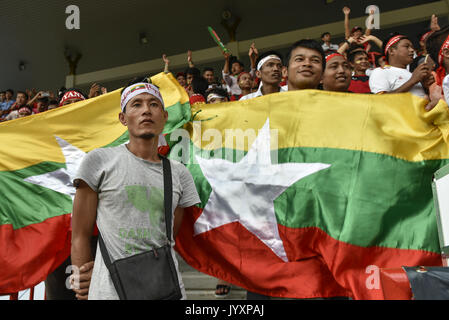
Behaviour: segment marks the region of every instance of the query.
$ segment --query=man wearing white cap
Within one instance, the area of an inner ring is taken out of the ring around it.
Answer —
[[[244,96],[239,100],[245,100],[277,92],[286,91],[285,89],[280,87],[279,83],[280,84],[282,80],[282,69],[283,65],[282,60],[282,56],[278,53],[274,51],[270,51],[263,54],[258,58],[256,62],[257,66],[256,71],[256,76],[261,80],[261,84],[256,92]]]
[[[109,256],[112,261],[129,257],[164,245],[167,241],[164,208],[164,171],[158,151],[158,141],[168,117],[161,94],[158,87],[138,79],[127,86],[121,93],[121,111],[118,119],[129,130],[129,144],[115,147],[95,149],[87,154],[83,160],[73,183],[77,189],[74,201],[72,224],[72,265],[80,267],[93,260],[93,255],[89,245],[89,240],[96,222]],[[191,174],[181,163],[169,159],[172,175],[172,237],[168,239],[171,246],[171,254],[174,260],[182,296],[185,300],[185,292],[173,247],[183,214],[183,208],[191,206],[200,202]],[[79,288],[74,288],[78,299],[119,299],[118,295],[108,269],[105,264],[98,245],[92,275],[81,274]]]

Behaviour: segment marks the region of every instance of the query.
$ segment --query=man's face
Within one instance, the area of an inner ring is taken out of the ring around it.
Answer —
[[[212,71],[208,70],[203,73],[203,77],[207,80],[209,84],[213,84],[215,81],[214,77],[214,73]]]
[[[336,56],[331,59],[326,63],[326,67],[325,71],[323,75],[323,89],[329,91],[347,92],[351,81],[351,69],[348,63],[344,58],[340,56]]]
[[[331,35],[329,34],[325,34],[322,39],[323,42],[330,42],[331,40]]]
[[[13,95],[11,92],[7,91],[5,94],[5,96],[7,100],[11,100]]]
[[[243,67],[238,62],[234,62],[231,67],[231,71],[233,75],[237,75],[241,73],[243,71]]]
[[[364,33],[360,30],[357,30],[353,32],[352,37],[356,38],[356,39],[360,38],[363,34]]]
[[[5,93],[0,93],[0,101],[4,101],[5,99]]]
[[[23,93],[19,93],[17,94],[16,103],[21,106],[26,104],[27,100],[27,98]]]
[[[68,99],[63,102],[62,106],[68,105],[74,103],[81,101],[80,99],[76,98],[72,99]]]
[[[288,86],[289,90],[316,89],[318,86],[322,77],[323,70],[322,63],[322,56],[318,51],[311,49],[302,47],[293,48],[288,67]]]
[[[391,63],[397,63],[405,65],[407,65],[413,62],[414,56],[414,49],[413,45],[411,41],[407,39],[403,39],[398,42],[396,47],[390,49],[389,52],[389,59]]]
[[[356,54],[354,61],[351,65],[355,71],[359,71],[363,72],[370,68],[370,63],[368,57],[365,53],[359,53],[361,54]]]
[[[274,85],[279,84],[282,80],[282,64],[280,60],[276,59],[269,59],[262,65],[261,69],[256,72],[256,75],[260,78],[263,83]]]
[[[238,83],[240,88],[243,89],[251,89],[252,87],[252,80],[253,82],[251,75],[247,73],[243,73],[240,77],[239,79],[239,83]]]
[[[228,102],[228,99],[226,97],[222,98],[218,98],[219,97],[215,98],[211,98],[208,103],[211,104],[219,103]]]
[[[182,87],[186,86],[186,78],[183,76],[181,75],[177,77],[177,80],[181,86],[184,86]]]
[[[379,67],[383,67],[382,68],[386,65],[386,61],[384,57],[382,57],[378,59],[378,63]]]
[[[133,137],[145,139],[150,139],[157,136],[162,133],[165,124],[168,118],[168,113],[164,109],[160,100],[148,93],[142,93],[133,98],[127,103],[125,113],[121,112],[119,118],[122,124],[128,127],[129,134]]]
[[[187,74],[186,78],[187,84],[188,85],[190,85],[192,82],[194,77],[193,74]]]

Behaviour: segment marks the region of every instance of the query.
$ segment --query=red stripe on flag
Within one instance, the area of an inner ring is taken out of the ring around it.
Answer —
[[[262,242],[239,223],[232,223],[202,234],[193,237],[193,223],[201,213],[201,209],[195,208],[187,209],[176,242],[176,249],[188,264],[202,272],[224,280],[251,291],[266,295],[290,298],[297,297],[306,298],[347,296],[348,292],[336,282],[321,257],[317,256],[304,259],[300,261],[285,263],[278,257]]]
[[[201,214],[202,210],[195,207],[187,209],[176,242],[176,249],[188,264],[202,272],[222,279],[251,291],[270,296],[292,298],[304,298],[350,296],[356,299],[383,299],[378,268],[391,268],[405,266],[428,265],[441,265],[441,258],[439,254],[426,251],[398,249],[378,247],[360,247],[336,240],[317,227],[301,228],[289,228],[278,224],[280,234],[289,260],[286,264],[256,237],[237,222],[225,225],[194,237],[193,236],[193,223]]]
[[[304,228],[290,228],[280,225],[279,226],[280,235],[283,240],[285,249],[289,259],[297,261],[312,256],[319,255],[332,273],[335,279],[342,287],[346,288],[352,292],[355,299],[384,299],[382,291],[379,274],[379,268],[396,268],[404,266],[416,266],[420,265],[431,266],[441,266],[442,262],[440,254],[422,250],[386,248],[387,247],[361,247],[337,240],[331,237],[322,230],[316,227]]]
[[[66,214],[56,217],[50,218],[41,223],[30,225],[13,231],[12,225],[0,225],[0,294],[7,294],[16,292],[33,287],[46,279],[47,275],[53,271],[70,255],[71,235],[69,231],[71,220],[71,214]]]

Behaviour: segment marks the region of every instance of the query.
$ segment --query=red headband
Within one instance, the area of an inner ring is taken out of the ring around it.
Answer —
[[[250,76],[252,75],[248,72],[244,71],[242,72],[238,75],[237,79],[238,83],[240,81],[240,77],[244,74],[249,74]]]
[[[387,53],[390,47],[404,38],[406,37],[402,35],[398,35],[396,36],[391,38],[388,42],[385,48],[385,50],[384,55],[387,56]]]
[[[332,54],[331,54],[327,56],[326,57],[326,63],[333,58],[337,56],[340,56],[344,58],[345,60],[345,58],[342,54],[338,53],[334,53]]]
[[[85,99],[79,92],[75,91],[69,91],[64,94],[64,95],[61,99],[59,106],[62,106],[66,100],[77,99],[78,101],[85,100]]]
[[[449,36],[448,36],[442,45],[439,52],[438,57],[438,63],[441,67],[442,66],[443,60],[443,50],[449,48]]]
[[[421,36],[420,41],[424,41],[435,31],[429,31],[427,32]]]

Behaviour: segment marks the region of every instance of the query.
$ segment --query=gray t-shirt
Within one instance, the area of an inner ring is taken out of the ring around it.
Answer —
[[[162,163],[153,163],[140,158],[131,153],[124,144],[117,147],[96,149],[88,153],[83,160],[75,178],[85,181],[98,195],[97,220],[97,226],[100,231],[112,261],[134,255],[154,247],[163,246],[166,242],[166,232],[164,206],[163,175]],[[173,199],[172,212],[178,207],[189,207],[200,202],[191,174],[181,163],[170,160],[172,170],[173,192]],[[119,299],[108,270],[103,261],[98,244],[89,292],[89,299],[95,300],[112,299]],[[178,276],[184,299],[185,292],[173,247],[175,243],[172,235],[171,243],[172,247],[172,255],[178,272]]]

